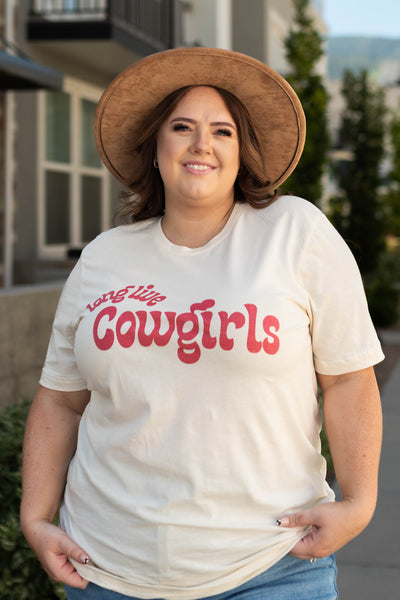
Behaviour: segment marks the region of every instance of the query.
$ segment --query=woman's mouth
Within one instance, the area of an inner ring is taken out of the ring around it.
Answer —
[[[197,174],[206,174],[212,171],[216,168],[214,165],[208,163],[190,162],[185,162],[184,164],[183,162],[183,167],[188,171]]]

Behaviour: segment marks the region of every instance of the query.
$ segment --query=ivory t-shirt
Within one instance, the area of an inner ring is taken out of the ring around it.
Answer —
[[[112,229],[89,243],[63,289],[40,384],[52,389],[70,391],[88,388],[92,397],[81,419],[77,451],[70,465],[60,524],[91,557],[90,565],[76,565],[82,576],[104,587],[140,598],[194,599],[230,590],[276,563],[304,534],[304,530],[277,528],[276,521],[281,515],[335,499],[325,480],[326,465],[320,453],[320,418],[315,371],[332,375],[358,370],[379,362],[384,356],[369,316],[361,279],[351,252],[324,215],[315,206],[299,198],[284,196],[268,207],[257,211],[246,204],[237,204],[225,228],[205,246],[193,249],[175,245],[164,236],[159,218]]]

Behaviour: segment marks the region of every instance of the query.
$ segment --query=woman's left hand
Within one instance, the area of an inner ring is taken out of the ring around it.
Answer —
[[[368,511],[356,506],[356,502],[347,500],[343,501],[323,503],[302,511],[281,517],[279,521],[282,527],[312,527],[310,531],[293,547],[290,553],[294,557],[302,559],[322,558],[331,555],[359,534],[367,525],[371,517]]]

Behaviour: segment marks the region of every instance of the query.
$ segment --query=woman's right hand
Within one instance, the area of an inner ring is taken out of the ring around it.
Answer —
[[[79,563],[85,563],[87,558],[85,551],[72,541],[64,531],[52,524],[59,508],[64,492],[69,464],[76,451],[79,424],[84,410],[90,399],[90,392],[86,390],[71,392],[62,392],[39,386],[28,416],[24,441],[22,472],[22,494],[20,518],[22,530],[28,542],[51,578],[58,582],[65,583],[72,587],[85,588],[88,582],[79,575],[69,559],[73,559]]]
[[[62,530],[58,527],[44,520],[40,520],[29,525],[29,531],[25,530],[24,533],[30,545],[47,573],[54,581],[64,583],[71,587],[85,589],[89,582],[80,576],[68,558],[71,558],[80,563],[85,564],[88,562],[88,557],[84,550],[79,546]]]

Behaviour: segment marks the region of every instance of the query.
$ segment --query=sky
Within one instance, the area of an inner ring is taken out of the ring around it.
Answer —
[[[400,38],[400,0],[324,0],[324,17],[329,29],[329,35],[360,35],[395,38]]]

